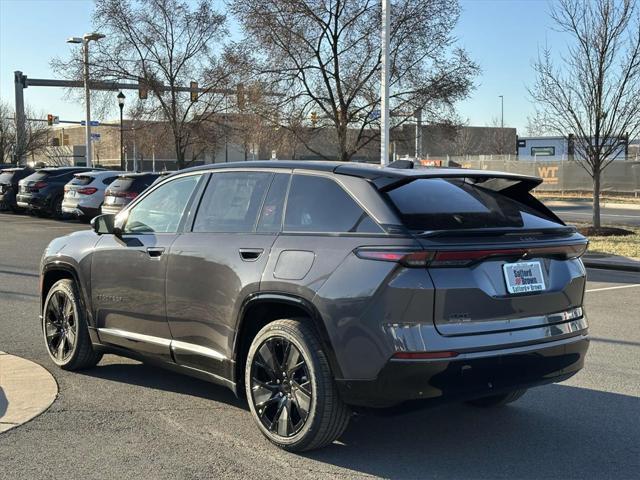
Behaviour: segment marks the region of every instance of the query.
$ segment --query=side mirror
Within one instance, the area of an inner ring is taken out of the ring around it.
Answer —
[[[93,228],[94,232],[99,235],[108,234],[114,234],[118,237],[121,230],[115,227],[115,215],[111,214],[103,214],[93,218],[90,222]]]

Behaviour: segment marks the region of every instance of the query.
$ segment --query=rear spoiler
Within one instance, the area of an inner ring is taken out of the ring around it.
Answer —
[[[471,184],[493,191],[526,205],[543,214],[561,225],[566,225],[559,217],[529,192],[541,184],[543,180],[538,177],[510,173],[479,170],[451,169],[423,170],[412,169],[414,170],[403,170],[408,173],[404,175],[381,175],[370,180],[380,192],[387,192],[418,179],[438,178],[443,179],[459,179]]]

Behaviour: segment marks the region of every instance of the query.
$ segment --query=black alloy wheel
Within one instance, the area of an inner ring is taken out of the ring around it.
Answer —
[[[260,420],[266,429],[284,438],[291,437],[298,433],[302,428],[307,420],[313,395],[309,372],[306,361],[297,347],[284,337],[271,337],[262,343],[253,359],[251,370],[251,388],[252,396],[251,400]]]
[[[64,363],[74,352],[77,342],[78,335],[77,318],[73,302],[63,290],[57,290],[52,296],[47,304],[44,319],[44,325],[47,347],[51,356],[59,363]]]

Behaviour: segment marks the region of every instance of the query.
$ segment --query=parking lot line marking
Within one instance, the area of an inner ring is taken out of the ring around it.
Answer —
[[[627,288],[640,287],[640,284],[632,284],[628,285],[621,285],[617,286],[607,287],[592,289],[588,289],[587,288],[586,293],[602,291],[610,290]]]

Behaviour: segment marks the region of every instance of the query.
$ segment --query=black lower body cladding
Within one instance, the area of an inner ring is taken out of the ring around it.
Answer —
[[[579,371],[583,366],[589,343],[586,333],[563,340],[512,349],[480,352],[446,359],[428,360],[390,360],[375,380],[337,380],[338,386],[343,399],[347,404],[364,407],[381,408],[391,407],[409,401],[420,401],[426,405],[452,401],[462,401],[565,380]]]

